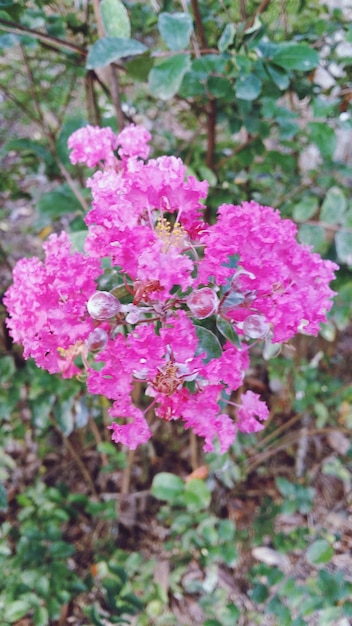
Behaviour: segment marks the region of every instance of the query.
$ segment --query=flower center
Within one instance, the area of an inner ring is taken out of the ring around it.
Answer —
[[[183,381],[179,378],[177,373],[178,369],[176,365],[169,362],[163,369],[161,369],[152,382],[152,384],[157,391],[167,396],[171,395],[179,388]]]

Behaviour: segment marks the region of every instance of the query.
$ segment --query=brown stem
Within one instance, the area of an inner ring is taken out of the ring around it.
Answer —
[[[242,21],[245,21],[247,17],[246,8],[246,4],[245,0],[240,0],[240,9],[241,17]]]
[[[50,418],[50,419],[55,430],[58,434],[62,440],[64,445],[76,463],[81,472],[82,475],[88,484],[92,492],[95,496],[99,496],[96,490],[92,479],[88,471],[79,455],[76,451],[74,447],[68,439],[57,425],[53,417]]]
[[[97,445],[98,445],[104,442],[103,441],[94,419],[90,416],[89,419],[89,426]],[[103,466],[107,466],[108,464],[108,459],[106,454],[102,452],[101,457]]]
[[[264,12],[270,4],[271,0],[262,0],[262,1],[255,13],[247,22],[245,28],[245,30],[250,27],[253,26],[256,16],[257,16]]]
[[[200,44],[202,48],[206,48],[207,44],[204,30],[202,20],[200,13],[198,2],[198,0],[191,0],[192,12],[193,12],[196,28],[197,37],[198,37]]]
[[[94,88],[94,73],[90,70],[86,73],[85,82],[85,88],[87,109],[87,113],[88,119],[90,123],[99,126],[101,123],[101,118],[99,109],[97,103],[96,94]]]

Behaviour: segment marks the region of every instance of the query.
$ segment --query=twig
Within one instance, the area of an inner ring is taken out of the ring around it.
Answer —
[[[26,34],[31,35],[40,41],[49,45],[55,48],[64,49],[74,52],[83,57],[87,57],[87,52],[84,48],[65,40],[52,36],[19,24],[8,20],[0,19],[0,29],[12,33],[21,35]]]
[[[196,470],[198,466],[198,451],[197,438],[193,431],[190,431],[190,451],[192,472]]]
[[[130,489],[131,471],[134,460],[135,452],[136,451],[128,449],[127,458],[127,463],[126,467],[122,470],[121,489],[121,497],[127,496]]]
[[[55,430],[59,435],[62,440],[64,445],[76,463],[80,470],[82,475],[86,481],[89,485],[92,492],[95,496],[99,496],[96,490],[92,479],[89,473],[82,460],[69,440],[57,425],[53,417],[50,415],[50,420]]]
[[[202,48],[206,48],[207,44],[205,34],[198,4],[198,0],[191,0],[192,11],[194,16],[196,27],[196,31],[201,47]]]
[[[240,0],[240,7],[241,17],[242,21],[245,21],[247,17],[246,9],[246,5],[245,0]]]
[[[118,74],[117,67],[113,62],[110,66],[111,79],[110,83],[111,91],[111,96],[114,106],[119,129],[120,132],[124,128],[125,124],[124,114],[121,107],[120,93],[119,78]]]
[[[239,153],[246,148],[260,136],[256,134],[257,135],[252,135],[242,143],[232,150],[231,154],[225,156],[215,165],[215,169],[218,170],[219,169],[229,161],[234,156]]]
[[[50,150],[57,163],[57,164],[62,175],[65,179],[71,190],[86,213],[89,209],[88,205],[66,167],[61,161],[57,152],[55,141],[55,136],[51,129],[47,125],[41,109],[36,89],[34,76],[26,53],[22,45],[21,47],[22,55],[23,56],[31,97],[35,110],[38,116],[38,120],[43,131],[48,141]]]

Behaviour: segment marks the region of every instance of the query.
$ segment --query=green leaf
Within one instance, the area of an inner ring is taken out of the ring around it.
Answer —
[[[230,322],[219,316],[217,316],[216,324],[217,328],[222,335],[237,347],[241,346],[239,338],[234,329],[232,324]]]
[[[334,129],[329,126],[326,121],[322,122],[310,122],[308,125],[310,132],[312,141],[317,145],[321,154],[324,158],[332,158],[334,151],[336,147],[336,137]]]
[[[134,79],[144,82],[147,81],[148,75],[153,66],[153,60],[150,55],[149,50],[147,52],[137,58],[134,58],[127,62],[125,66],[127,74]]]
[[[209,184],[211,187],[215,187],[217,183],[217,177],[215,173],[208,167],[202,164],[198,166],[197,170],[201,178],[207,180]]]
[[[68,185],[64,184],[56,188],[55,190],[42,195],[38,204],[38,209],[42,219],[40,221],[41,225],[48,223],[70,213],[81,212],[82,208],[80,204]]]
[[[230,81],[226,77],[218,76],[209,76],[207,81],[207,85],[208,89],[213,96],[217,98],[222,98],[227,96],[232,98],[232,85]]]
[[[78,231],[70,233],[69,234],[69,238],[71,245],[71,251],[77,252],[84,253],[84,245],[88,232],[88,230],[80,230],[82,231]]]
[[[34,626],[47,626],[49,623],[49,616],[47,608],[43,606],[37,606],[34,611],[33,618],[33,620]]]
[[[268,63],[265,63],[264,66],[271,79],[278,88],[283,91],[287,89],[289,85],[290,81],[290,77],[286,72],[284,68],[274,66]]]
[[[185,484],[184,489],[183,499],[187,507],[191,509],[200,510],[208,508],[211,500],[211,494],[206,484],[202,480],[196,479],[191,479]]]
[[[89,69],[96,69],[100,67],[103,67],[122,58],[141,54],[147,51],[147,47],[138,41],[133,39],[118,37],[105,37],[97,40],[90,49],[87,57],[86,68]]]
[[[2,618],[11,624],[17,621],[23,617],[27,614],[31,607],[29,603],[25,600],[16,600],[11,602],[4,607]]]
[[[205,364],[207,363],[212,359],[221,357],[222,353],[221,345],[218,339],[212,332],[205,328],[200,326],[196,326],[195,329],[198,340],[199,341],[197,350],[196,351],[196,355],[207,353],[203,360]]]
[[[150,71],[148,80],[150,92],[155,96],[163,100],[167,100],[173,97],[177,92],[182,82],[184,76],[190,67],[190,56],[187,54],[180,54],[172,57],[161,63]]]
[[[334,186],[328,189],[321,208],[320,217],[321,221],[330,224],[339,224],[343,223],[344,214],[347,208],[347,203],[346,198],[343,192],[339,187]]]
[[[193,23],[190,14],[181,12],[171,13],[163,12],[159,14],[158,22],[158,26],[161,36],[167,45],[169,49],[173,51],[182,50],[188,47],[190,38],[193,28]]]
[[[295,485],[286,479],[286,478],[280,476],[275,479],[275,481],[276,485],[281,494],[285,497],[290,497],[288,498],[295,496],[296,492]]]
[[[253,101],[260,95],[262,87],[262,82],[256,75],[252,74],[240,76],[239,77],[236,82],[236,87],[235,92],[236,98],[248,101]]]
[[[336,233],[335,238],[335,242],[338,259],[340,262],[344,263],[350,267],[352,267],[352,233],[348,230],[342,229]]]
[[[9,48],[15,46],[19,42],[19,38],[15,35],[11,33],[5,33],[7,34],[0,35],[0,49]]]
[[[154,497],[161,500],[165,500],[171,503],[175,501],[184,491],[184,484],[183,480],[179,477],[171,473],[165,472],[161,472],[154,477],[151,489],[151,492]]]
[[[334,554],[334,551],[331,545],[327,541],[320,539],[312,543],[309,547],[306,554],[307,561],[312,565],[318,565],[328,563],[331,559]]]
[[[233,43],[235,37],[236,31],[235,27],[233,23],[227,23],[218,41],[218,48],[221,53],[226,51]]]
[[[299,229],[298,236],[299,241],[304,244],[309,246],[313,246],[316,251],[320,253],[325,253],[329,246],[329,243],[326,239],[325,230],[321,225],[302,224]]]
[[[74,547],[64,541],[56,541],[56,542],[50,545],[48,551],[50,555],[54,558],[65,559],[73,554],[74,550]]]
[[[293,219],[298,222],[303,222],[311,218],[316,212],[318,208],[318,199],[314,196],[305,196],[294,206],[292,214]]]
[[[127,10],[121,0],[101,0],[99,7],[102,20],[106,36],[113,37],[120,37],[129,39],[131,35],[131,25]]]
[[[317,52],[306,44],[298,44],[289,42],[280,44],[272,55],[270,60],[277,65],[287,70],[291,69],[292,70],[309,71],[316,67],[319,63],[319,56]]]
[[[3,484],[0,483],[0,510],[5,511],[6,513],[8,506],[7,497],[7,493],[5,488]]]
[[[0,379],[1,383],[4,383],[10,381],[10,380],[14,375],[16,371],[14,360],[11,356],[7,355],[1,357],[0,364]]]

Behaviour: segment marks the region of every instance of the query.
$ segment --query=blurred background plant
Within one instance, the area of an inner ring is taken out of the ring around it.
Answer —
[[[340,264],[334,307],[319,339],[299,337],[274,360],[264,360],[259,349],[244,384],[267,398],[271,408],[270,424],[262,434],[239,439],[227,455],[203,455],[196,441],[174,423],[154,424],[153,442],[130,454],[109,442],[106,400],[86,396],[80,381],[63,381],[24,362],[19,348],[11,343],[4,323],[6,312],[1,308],[0,367],[0,625],[36,626],[77,624],[201,624],[207,626],[242,624],[312,624],[348,626],[352,618],[352,524],[351,519],[352,335],[351,318],[352,286],[352,206],[350,196],[352,177],[352,15],[347,2],[309,0],[239,0],[121,2],[117,0],[56,2],[1,0],[0,5],[1,190],[0,227],[1,293],[10,285],[12,267],[20,256],[38,254],[41,242],[51,231],[69,230],[74,246],[80,247],[85,236],[83,216],[91,198],[83,183],[89,171],[70,163],[66,144],[69,134],[86,123],[112,126],[116,130],[132,122],[145,125],[153,135],[153,153],[181,156],[191,173],[210,182],[207,220],[214,221],[216,207],[223,202],[236,204],[250,199],[279,208],[283,216],[296,220],[299,239]]]

